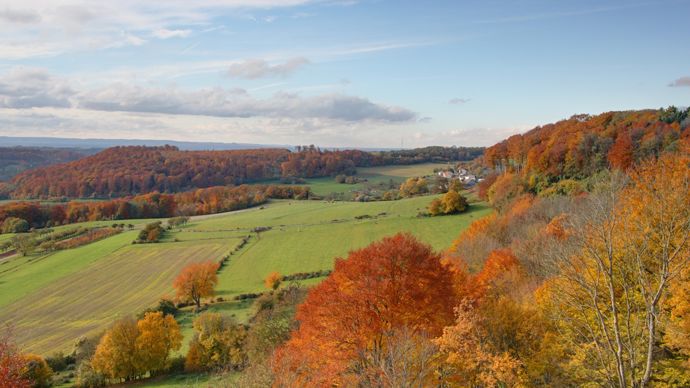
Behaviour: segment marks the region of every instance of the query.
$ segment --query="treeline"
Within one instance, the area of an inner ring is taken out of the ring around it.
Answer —
[[[80,160],[27,171],[15,176],[2,190],[5,196],[13,198],[87,198],[91,197],[110,198],[154,192],[169,193],[204,187],[235,185],[277,178],[305,178],[354,174],[357,167],[377,166],[392,164],[409,164],[436,161],[468,160],[481,154],[483,148],[431,147],[412,150],[379,152],[373,153],[355,150],[329,151],[312,146],[299,148],[296,152],[280,149],[236,150],[230,151],[181,151],[173,146],[155,147],[132,146],[111,148]]]
[[[8,180],[19,173],[33,168],[77,160],[91,154],[95,153],[95,150],[74,149],[68,148],[34,147],[0,147],[0,181]]]
[[[521,135],[515,135],[485,150],[484,161],[488,167],[495,168],[501,172],[516,172],[528,178],[532,187],[542,186],[564,178],[581,179],[592,176],[598,172],[610,168],[626,169],[646,158],[658,156],[665,151],[677,149],[680,139],[690,138],[690,120],[688,116],[690,110],[681,110],[673,106],[666,109],[604,113],[596,116],[586,115],[577,115],[554,124],[537,127]]]
[[[265,203],[267,199],[305,199],[309,197],[309,188],[300,186],[252,185],[242,185],[235,187],[213,187],[174,194],[153,193],[115,200],[86,202],[80,201],[73,201],[65,203],[17,202],[0,205],[0,225],[9,222],[16,226],[18,220],[25,220],[30,228],[41,228],[88,221],[137,219],[144,218],[162,218],[209,214],[242,209]],[[9,228],[0,228],[0,230],[9,230]]]

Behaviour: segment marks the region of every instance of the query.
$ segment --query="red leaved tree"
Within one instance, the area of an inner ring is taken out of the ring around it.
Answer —
[[[397,234],[350,253],[347,259],[337,258],[334,270],[330,277],[310,291],[306,301],[299,307],[296,318],[301,325],[285,346],[278,351],[275,362],[277,378],[287,380],[302,386],[341,384],[348,385],[357,378],[357,370],[362,371],[369,367],[363,354],[387,348],[386,339],[394,330],[406,330],[423,335],[438,336],[444,327],[453,322],[453,308],[456,303],[453,281],[453,269],[441,263],[441,257],[428,246],[420,242],[410,234]]]

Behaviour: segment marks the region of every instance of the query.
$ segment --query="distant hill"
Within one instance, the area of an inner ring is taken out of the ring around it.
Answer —
[[[79,160],[25,171],[14,177],[2,190],[4,195],[14,198],[54,198],[119,197],[154,192],[176,192],[203,187],[233,185],[279,178],[306,178],[352,174],[359,167],[446,161],[471,160],[481,155],[484,148],[444,147],[429,147],[412,150],[368,152],[357,150],[325,151],[313,146],[297,148],[295,153],[287,149],[269,148],[246,150],[185,151],[173,146],[168,145],[161,147],[128,146],[111,148]]]
[[[32,147],[21,147],[0,147],[0,181],[5,181],[26,170],[61,163],[73,161],[95,153],[99,151],[98,149],[64,148]],[[0,139],[3,145],[7,144]]]
[[[165,140],[111,139],[89,139],[67,138],[39,137],[14,137],[0,136],[0,143],[7,147],[19,146],[28,147],[74,148],[87,149],[103,149],[118,146],[160,146],[169,145],[174,146],[182,150],[234,150],[267,148],[292,148],[285,145],[268,145],[241,143],[203,142],[193,142]]]

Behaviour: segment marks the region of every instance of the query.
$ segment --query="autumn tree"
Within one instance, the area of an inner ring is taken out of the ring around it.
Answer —
[[[192,301],[196,306],[198,311],[201,307],[201,299],[207,297],[212,297],[214,294],[214,289],[217,284],[218,280],[216,273],[219,267],[218,263],[210,261],[188,264],[180,273],[174,281],[173,286],[176,290],[176,297],[185,301]]]
[[[29,388],[31,382],[22,374],[26,366],[26,361],[22,356],[19,351],[11,336],[11,328],[5,325],[0,328],[0,388]]]
[[[141,363],[137,351],[137,339],[140,333],[137,323],[133,318],[124,318],[116,321],[101,339],[97,347],[91,363],[94,370],[104,375],[110,379],[118,379],[128,381],[139,377],[143,375],[145,371],[140,367]]]
[[[185,360],[185,369],[189,371],[215,370],[222,369],[227,370],[238,369],[246,363],[246,356],[243,346],[247,333],[244,326],[235,322],[232,318],[218,313],[205,312],[193,321],[194,334]]]
[[[452,322],[455,293],[452,268],[441,263],[440,256],[429,247],[408,234],[397,234],[350,253],[347,259],[337,258],[334,271],[324,282],[311,289],[306,300],[298,309],[297,316],[300,326],[285,346],[279,350],[276,360],[278,377],[299,385],[323,385],[351,383],[358,379],[356,371],[366,371],[369,365],[364,353],[386,353],[386,338],[394,330],[408,330],[411,335],[424,334],[432,337],[440,334],[443,327]]]
[[[137,325],[139,333],[135,343],[135,347],[136,357],[140,368],[147,371],[153,376],[157,373],[166,369],[170,353],[180,349],[183,338],[178,325],[175,319],[172,315],[165,315],[161,312],[150,312],[145,314],[144,318],[138,321]]]
[[[567,219],[567,240],[560,239],[546,254],[555,274],[542,288],[543,303],[560,327],[564,340],[568,340],[575,359],[580,360],[576,369],[584,382],[594,380],[612,386],[649,386],[655,373],[659,358],[658,344],[661,339],[660,323],[666,314],[660,307],[672,284],[680,275],[690,260],[690,161],[686,156],[669,154],[643,164],[633,172],[627,185],[615,174],[609,185],[598,188],[589,198],[585,206],[574,211]]]
[[[274,271],[275,272],[272,272],[265,278],[264,283],[266,287],[267,288],[271,290],[276,290],[280,285],[282,277],[279,273]]]
[[[34,354],[24,354],[21,356],[24,360],[24,366],[22,369],[22,376],[27,380],[28,380],[33,388],[44,388],[52,385],[52,381],[53,371],[42,356]]]

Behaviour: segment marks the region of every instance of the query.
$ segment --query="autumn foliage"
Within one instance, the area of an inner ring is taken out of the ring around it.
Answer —
[[[556,123],[537,127],[521,135],[515,135],[491,147],[487,148],[483,157],[487,166],[495,168],[500,172],[513,172],[532,179],[533,188],[559,179],[568,178],[582,179],[611,167],[625,170],[637,163],[650,157],[656,157],[664,151],[674,149],[677,142],[690,136],[688,129],[688,111],[680,111],[674,107],[665,109],[622,112],[608,112],[596,116],[578,115]]]
[[[177,322],[172,315],[165,315],[161,312],[147,312],[142,320],[136,321],[130,318],[124,318],[114,323],[101,339],[96,349],[91,363],[94,369],[110,379],[131,380],[143,377],[147,373],[153,375],[166,369],[171,352],[179,350],[181,346],[182,338]]]
[[[26,366],[26,361],[19,351],[16,345],[12,340],[9,327],[3,325],[0,329],[3,332],[0,332],[0,388],[29,388],[31,382],[22,374]]]
[[[5,220],[9,220],[13,226],[19,221],[25,223],[24,231],[31,227],[40,228],[87,221],[106,220],[120,220],[144,218],[166,218],[181,215],[195,215],[210,214],[247,208],[264,203],[268,198],[281,199],[304,199],[309,197],[309,188],[300,186],[252,185],[243,185],[235,187],[214,187],[173,194],[152,193],[144,195],[105,201],[72,201],[65,203],[15,202],[0,206],[0,222],[3,226],[2,230],[14,230]]]
[[[421,149],[372,153],[356,150],[328,151],[312,146],[299,148],[296,153],[285,149],[269,149],[218,151],[181,151],[173,146],[153,147],[130,146],[109,148],[97,154],[79,160],[26,171],[14,177],[8,189],[11,198],[53,198],[120,197],[145,194],[156,191],[167,193],[216,186],[236,185],[283,177],[319,177],[353,173],[356,167],[374,166],[390,164],[408,164],[442,160],[446,161],[469,160],[481,155],[482,148],[430,147]]]
[[[194,303],[198,310],[201,306],[201,299],[214,296],[214,289],[218,282],[216,273],[220,264],[210,261],[205,262],[188,264],[180,273],[174,281],[173,285],[176,291],[177,298],[183,301],[190,301]]]
[[[386,346],[384,340],[390,331],[405,328],[417,333],[425,333],[432,336],[439,335],[444,327],[452,322],[455,296],[452,270],[441,263],[440,256],[408,234],[400,234],[384,239],[365,248],[351,252],[346,259],[337,259],[334,270],[330,277],[310,291],[306,300],[298,309],[297,316],[300,326],[289,341],[279,352],[277,365],[283,365],[282,378],[296,375],[296,384],[314,386],[351,383],[357,377],[352,375],[352,367],[365,361],[358,357],[365,351]]]

